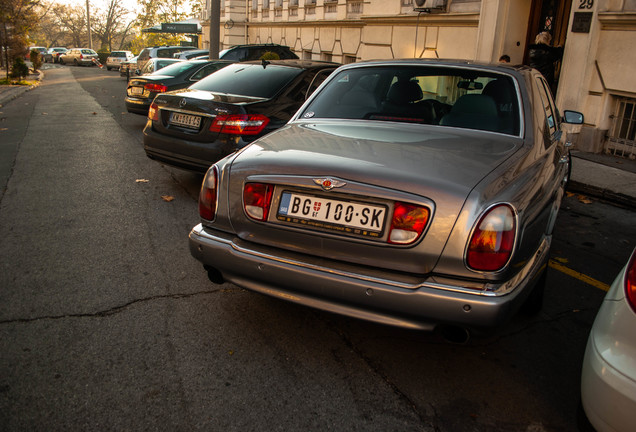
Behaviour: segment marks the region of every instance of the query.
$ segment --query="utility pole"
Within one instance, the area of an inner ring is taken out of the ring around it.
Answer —
[[[91,26],[90,15],[89,0],[86,0],[86,10],[87,18],[88,38],[88,48],[92,49],[92,43]]]
[[[209,54],[209,59],[219,59],[220,33],[220,0],[210,0],[210,26],[209,37],[210,41]]]

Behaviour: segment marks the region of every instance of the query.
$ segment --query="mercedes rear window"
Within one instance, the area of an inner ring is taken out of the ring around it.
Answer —
[[[171,63],[164,67],[154,72],[153,71],[153,75],[163,75],[167,76],[174,77],[190,69],[200,66],[200,63],[180,62]],[[158,61],[159,65],[160,65],[164,62]]]
[[[260,64],[252,64],[237,63],[228,66],[203,79],[189,88],[206,91],[236,95],[265,98],[271,98],[296,77],[301,74],[303,70],[299,68],[269,64],[264,67]]]

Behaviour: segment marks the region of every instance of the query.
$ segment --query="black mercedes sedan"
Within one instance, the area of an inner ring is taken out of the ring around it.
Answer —
[[[196,172],[205,172],[216,161],[287,123],[308,97],[339,65],[335,63],[303,60],[264,60],[237,63],[227,66],[185,89],[158,95],[150,107],[147,124],[144,129],[144,148],[148,157],[169,165]]]
[[[133,78],[129,81],[126,92],[127,94],[125,100],[127,111],[133,113],[147,115],[149,107],[157,94],[185,88],[216,71],[228,65],[233,63],[233,61],[227,60],[194,60],[174,63],[150,74]]]

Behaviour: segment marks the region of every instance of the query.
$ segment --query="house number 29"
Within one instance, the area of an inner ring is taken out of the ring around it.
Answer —
[[[579,0],[580,4],[579,5],[579,9],[592,9],[594,4],[594,0]]]

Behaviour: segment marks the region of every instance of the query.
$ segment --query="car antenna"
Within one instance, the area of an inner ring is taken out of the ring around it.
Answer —
[[[264,69],[270,64],[270,62],[264,59],[262,59],[262,65]]]

